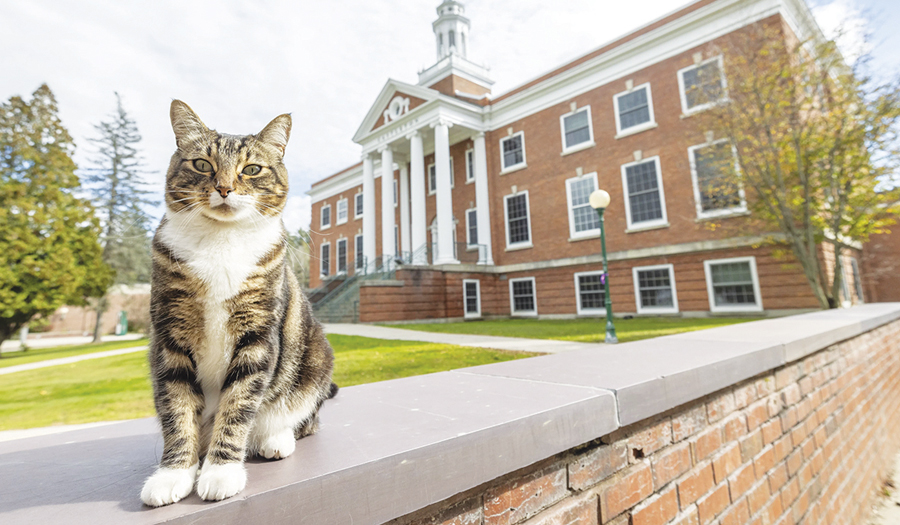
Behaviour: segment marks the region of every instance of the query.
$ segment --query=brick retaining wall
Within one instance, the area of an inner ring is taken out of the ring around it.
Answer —
[[[831,347],[653,418],[629,426],[416,513],[390,522],[396,525],[515,525],[613,524],[617,525],[702,524],[863,524],[900,441],[900,320]]]

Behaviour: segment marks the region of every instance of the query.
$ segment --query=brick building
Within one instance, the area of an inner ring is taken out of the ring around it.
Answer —
[[[358,320],[369,321],[516,316],[567,317],[604,314],[598,217],[586,197],[600,187],[613,198],[605,214],[611,293],[616,313],[693,315],[749,313],[772,314],[819,307],[798,265],[777,255],[769,234],[755,226],[741,187],[713,195],[707,189],[722,173],[717,167],[734,160],[728,145],[692,127],[691,117],[725,95],[723,68],[728,66],[716,44],[755,24],[774,24],[802,39],[822,36],[804,0],[698,0],[520,86],[494,97],[488,71],[467,58],[469,26],[462,2],[447,0],[438,5],[434,27],[437,63],[420,72],[417,85],[388,79],[352,140],[362,146],[362,161],[311,186],[313,261],[310,287],[335,286],[343,279],[390,269],[393,279],[358,283]],[[845,263],[847,302],[863,302],[858,265],[851,249]]]

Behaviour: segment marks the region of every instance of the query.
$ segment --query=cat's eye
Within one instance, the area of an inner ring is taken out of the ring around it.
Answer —
[[[260,173],[261,167],[257,165],[248,165],[240,172],[244,175],[249,176],[254,176]]]
[[[196,170],[202,173],[209,173],[213,171],[213,167],[208,161],[201,159],[197,159],[193,161],[193,165]]]

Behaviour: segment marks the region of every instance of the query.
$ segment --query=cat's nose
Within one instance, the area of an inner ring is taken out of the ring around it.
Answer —
[[[223,199],[227,197],[233,190],[234,189],[230,187],[220,186],[216,188],[216,191],[220,194]]]

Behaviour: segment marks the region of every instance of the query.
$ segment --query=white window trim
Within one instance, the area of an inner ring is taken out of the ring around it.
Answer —
[[[531,225],[530,206],[528,190],[522,191],[504,196],[504,213],[505,235],[506,250],[512,250],[525,248],[529,248],[533,246],[533,238]],[[520,196],[518,195],[525,194],[526,212],[527,222],[528,226],[529,240],[525,242],[519,242],[510,244],[509,231],[509,223],[507,202],[509,198]]]
[[[655,120],[655,116],[652,99],[651,86],[649,82],[633,87],[632,89],[621,92],[613,96],[614,106],[614,113],[617,133],[615,138],[620,138],[638,133],[655,128],[658,126]],[[630,94],[640,89],[646,89],[650,121],[633,126],[623,130],[621,126],[619,106],[618,100],[621,96]]]
[[[507,136],[500,139],[499,144],[499,148],[501,164],[501,170],[500,175],[528,167],[527,166],[527,162],[525,146],[524,131],[520,131]],[[503,147],[503,142],[514,138],[521,135],[522,157],[523,157],[522,162],[514,165],[508,166],[505,165],[505,159]]]
[[[741,257],[709,260],[704,260],[704,268],[708,294],[708,299],[711,312],[717,313],[722,312],[758,312],[763,310],[762,301],[756,264],[754,256]],[[711,266],[715,264],[730,263],[734,262],[749,262],[754,292],[757,301],[756,305],[722,306],[717,306],[715,303],[711,271]]]
[[[327,242],[320,245],[320,252],[319,261],[318,265],[320,270],[320,278],[330,277],[335,274],[331,274],[332,258],[331,242]],[[328,247],[329,256],[327,265],[328,275],[326,275],[322,272],[324,257],[324,252],[326,247]]]
[[[625,206],[627,226],[627,231],[634,231],[648,229],[654,229],[658,227],[665,227],[669,226],[666,207],[665,196],[661,171],[660,158],[659,156],[652,157],[625,164],[620,167],[623,186],[623,193]],[[633,166],[643,164],[651,161],[655,163],[655,168],[661,205],[662,218],[654,220],[633,223],[631,214],[627,180],[627,168]]]
[[[426,188],[428,196],[436,194],[436,188],[430,188],[430,172],[432,167],[437,164],[433,162],[427,165],[425,173],[426,181]],[[455,189],[454,166],[453,159],[451,156],[449,160],[450,166],[450,175],[451,189]],[[436,185],[436,179],[435,182]]]
[[[479,280],[471,279],[465,279],[462,281],[463,285],[463,304],[464,318],[470,319],[471,318],[481,318],[481,305],[480,282]],[[467,311],[466,296],[466,287],[467,283],[475,283],[476,287],[476,295],[477,313],[470,313]]]
[[[510,311],[512,316],[538,316],[537,301],[536,282],[534,277],[526,277],[522,278],[509,279],[509,287]],[[532,286],[534,309],[533,311],[515,311],[514,304],[513,283],[520,281],[531,281]]]
[[[353,265],[354,269],[362,269],[363,265],[359,263],[363,262],[364,256],[364,249],[365,241],[363,238],[363,249],[362,253],[357,253],[357,248],[358,239],[363,237],[362,233],[354,235],[354,263]]]
[[[349,258],[347,238],[341,238],[336,241],[335,258],[335,275],[344,275],[348,273],[349,265]],[[340,266],[339,260],[340,246],[341,243],[344,243],[345,265],[345,269],[342,271],[339,270]]]
[[[398,206],[399,200],[399,193],[398,180],[394,178],[393,183],[393,205],[395,208]]]
[[[465,151],[465,159],[466,169],[465,174],[466,184],[474,183],[475,179],[474,172],[474,166],[470,165],[474,162],[474,149],[469,149]],[[473,175],[471,179],[469,177],[470,168]],[[470,152],[472,155],[472,161],[470,161]]]
[[[858,304],[865,304],[864,289],[862,285],[861,271],[858,260],[857,258],[848,256],[848,261],[851,266],[851,274],[854,278],[854,292],[857,297]],[[856,265],[856,271],[853,273],[853,266]],[[860,279],[856,279],[858,275]]]
[[[473,244],[470,238],[470,212],[477,212],[477,208],[470,208],[465,211],[466,238],[467,248],[477,248],[477,243]],[[476,231],[478,229],[476,224]],[[476,223],[477,221],[477,215],[476,217]]]
[[[848,266],[850,266],[850,262],[848,257],[842,255],[841,272],[842,281],[841,286],[841,294],[843,295],[843,299],[841,302],[841,306],[845,308],[851,307],[853,303],[853,296],[855,292],[850,286],[848,278]]]
[[[632,268],[637,314],[679,313],[679,310],[673,264],[664,264],[660,265],[646,266]],[[658,270],[661,269],[666,269],[668,270],[671,287],[673,303],[673,307],[643,307],[641,303],[641,298],[639,284],[639,271],[647,271]]]
[[[568,179],[565,181],[569,223],[570,239],[578,239],[586,237],[597,237],[600,233],[600,227],[580,232],[575,232],[574,216],[574,212],[571,193],[571,185],[573,181],[579,181],[588,178],[593,178],[595,191],[598,187],[597,172],[592,172],[581,176]]]
[[[681,101],[683,116],[688,116],[708,109],[728,99],[727,90],[727,85],[724,73],[724,64],[722,54],[703,61],[681,69],[677,73],[677,78],[679,86],[679,93]],[[718,100],[699,105],[689,109],[687,107],[687,103],[683,76],[685,72],[702,66],[713,61],[717,61],[720,73],[720,81],[722,89],[722,97]]]
[[[362,192],[360,192],[354,195],[354,220],[360,219],[363,217],[363,213],[359,213],[359,206],[357,206],[357,196],[363,196]]]
[[[581,107],[560,116],[560,123],[562,150],[561,155],[565,155],[577,152],[595,146],[593,130],[591,110],[590,105]],[[589,140],[567,148],[566,141],[566,134],[564,122],[566,118],[586,110],[588,119]],[[524,138],[523,140],[523,151],[524,149]]]
[[[606,311],[605,306],[600,308],[583,308],[582,305],[579,281],[579,276],[596,275],[603,275],[604,271],[587,271],[583,272],[577,272],[573,274],[575,294],[576,298],[576,307],[577,315],[605,315]]]
[[[727,138],[714,141],[689,147],[688,152],[692,183],[697,214],[697,219],[703,219],[717,217],[722,217],[747,213],[746,199],[743,184],[739,184],[739,193],[741,201],[740,205],[735,207],[716,210],[703,211],[699,185],[694,154],[696,150],[712,146],[719,143],[727,142]],[[732,145],[736,173],[740,174],[740,170],[735,149]]]
[[[333,222],[333,215],[331,211],[331,205],[327,204],[320,208],[320,229],[327,229],[331,227]],[[325,217],[324,210],[327,208],[329,211],[329,223],[327,224],[324,223],[324,215]]]
[[[349,203],[347,198],[343,198],[338,201],[336,205],[337,210],[336,217],[336,225],[344,224],[348,221],[349,217]],[[341,203],[343,203],[345,207],[345,216],[343,220],[340,219],[340,211]]]

